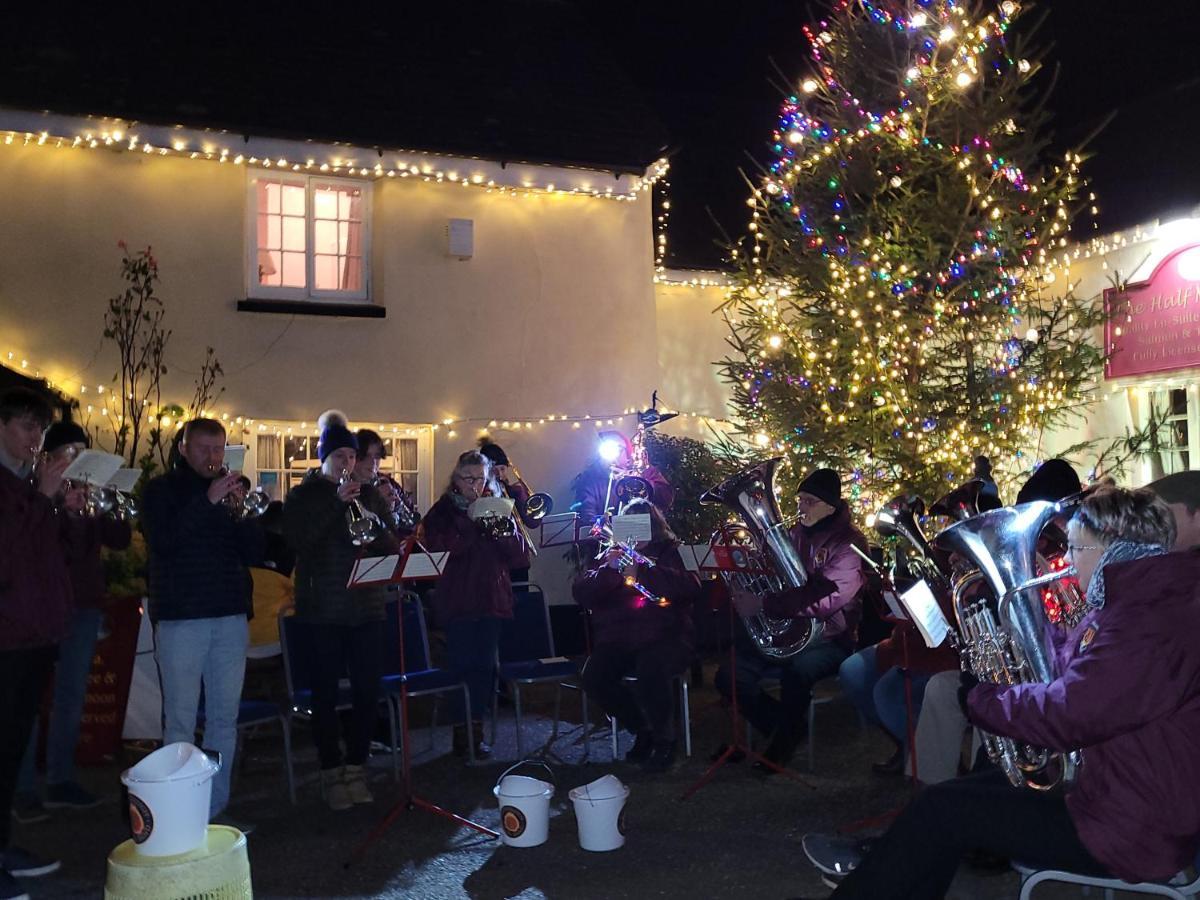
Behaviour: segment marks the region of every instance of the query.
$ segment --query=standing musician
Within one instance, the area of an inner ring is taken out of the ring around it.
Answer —
[[[1055,752],[1083,751],[1077,778],[1066,791],[1016,788],[996,769],[923,789],[865,856],[841,859],[842,871],[852,870],[833,895],[840,898],[931,898],[944,896],[965,852],[982,849],[1040,869],[1058,869],[1131,881],[1166,881],[1193,862],[1200,847],[1200,659],[1193,638],[1200,630],[1200,554],[1167,552],[1175,538],[1175,524],[1168,506],[1148,490],[1104,488],[1085,496],[1068,527],[1068,551],[1091,610],[1055,681],[1011,684],[980,683],[964,672],[959,697],[968,719],[983,730]],[[832,860],[813,859],[827,872]]]
[[[479,452],[491,462],[491,470],[503,494],[514,501],[514,508],[524,525],[529,528],[536,528],[539,524],[538,520],[530,518],[527,513],[527,504],[532,492],[511,464],[507,455],[501,446],[484,437],[479,440]],[[510,574],[511,579],[514,583],[528,581],[529,566],[511,569]]]
[[[44,394],[16,386],[0,393],[0,895],[19,898],[23,893],[16,878],[48,874],[60,868],[59,861],[43,859],[10,844],[12,800],[19,769],[54,662],[57,644],[68,632],[72,595],[67,559],[71,548],[67,520],[84,506],[83,490],[70,490],[58,501],[68,460],[53,460],[33,471],[33,464],[54,413]]]
[[[222,473],[226,442],[225,428],[217,419],[197,418],[185,423],[175,468],[147,483],[143,496],[142,522],[149,550],[149,613],[155,625],[156,658],[162,683],[165,743],[194,741],[202,684],[205,698],[205,745],[221,753],[223,763],[213,782],[210,816],[220,816],[228,803],[236,743],[236,723],[243,685],[248,637],[247,617],[252,610],[252,579],[247,568],[260,562],[264,541],[260,525],[254,517],[239,518],[231,514],[231,503],[239,506],[243,498],[239,472]],[[250,827],[225,816],[224,821],[244,831]]]
[[[419,517],[415,500],[392,475],[380,471],[381,461],[387,457],[386,446],[379,434],[371,429],[361,428],[354,434],[359,448],[353,474],[356,481],[373,486],[381,496],[388,508],[388,513],[382,520],[401,537],[407,537],[415,530]]]
[[[360,509],[385,519],[391,509],[374,488],[348,476],[356,467],[358,444],[342,413],[331,409],[320,416],[318,454],[321,465],[288,494],[284,507],[284,533],[296,556],[296,619],[306,632],[313,670],[313,732],[320,760],[322,789],[329,807],[336,811],[373,801],[364,769],[376,720],[382,670],[386,591],[385,586],[347,587],[356,559],[364,554],[374,556],[398,552],[398,540],[388,528],[380,527],[375,541],[362,550],[352,541],[347,521]],[[338,736],[341,730],[337,708],[340,678],[349,675],[353,707],[344,756]]]
[[[510,537],[486,533],[469,512],[472,503],[484,496],[502,496],[502,489],[494,478],[490,459],[474,449],[459,456],[446,490],[422,520],[416,537],[428,550],[450,552],[435,591],[434,607],[446,633],[448,665],[468,686],[471,708],[462,725],[454,727],[454,751],[460,755],[467,753],[467,740],[473,741],[476,758],[489,757],[490,749],[482,740],[482,719],[492,700],[501,621],[513,616],[513,597],[509,570],[529,566],[528,550],[521,533],[514,528]]]
[[[46,743],[46,807],[90,808],[102,801],[76,782],[74,764],[88,679],[103,615],[102,608],[105,598],[105,580],[101,548],[121,550],[129,546],[132,537],[130,523],[113,515],[75,515],[68,519],[74,534],[73,547],[68,560],[74,601],[67,634],[59,646],[54,678],[53,699]],[[60,421],[52,424],[45,434],[42,465],[63,459],[71,460],[91,444],[83,427],[74,422]],[[36,740],[31,736],[17,786],[19,811],[27,816],[41,812],[42,803],[37,794],[35,771]]]
[[[790,532],[809,577],[804,586],[765,596],[735,589],[732,600],[738,613],[744,617],[763,613],[772,618],[819,618],[824,624],[822,636],[798,653],[783,660],[767,660],[742,628],[735,635],[735,672],[724,665],[716,672],[715,687],[728,699],[736,687],[741,712],[756,730],[771,738],[763,757],[781,768],[789,762],[807,731],[807,712],[814,683],[834,674],[853,650],[866,580],[856,548],[866,553],[866,540],[851,522],[849,508],[841,497],[841,482],[837,473],[825,467],[813,471],[800,483],[797,494],[798,523]],[[781,700],[770,697],[759,687],[765,679],[780,679]]]
[[[622,515],[649,514],[651,522],[651,540],[637,544],[636,552],[654,564],[630,563],[624,548],[615,545],[604,556],[600,565],[577,579],[572,589],[576,601],[591,613],[592,650],[581,676],[586,692],[637,739],[625,759],[642,763],[647,772],[665,772],[675,761],[677,741],[673,679],[688,668],[694,654],[694,608],[701,591],[698,577],[685,569],[678,548],[679,543],[660,512],[649,500],[638,498],[621,509]],[[661,601],[655,603],[632,585],[638,584]],[[622,681],[627,674],[637,676],[632,688]]]
[[[622,501],[615,490],[622,477],[633,476],[645,479],[651,487],[650,501],[661,511],[668,512],[674,503],[674,489],[657,468],[647,462],[643,467],[636,466],[633,443],[618,431],[601,431],[598,436],[599,457],[586,469],[577,476],[574,482],[575,502],[572,507],[587,524],[593,523],[599,518],[619,506]]]

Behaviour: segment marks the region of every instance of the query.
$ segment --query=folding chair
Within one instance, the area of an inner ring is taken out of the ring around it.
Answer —
[[[1179,900],[1200,896],[1200,854],[1194,862],[1195,873],[1181,872],[1168,883],[1148,882],[1130,883],[1119,879],[1090,876],[1055,870],[1035,870],[1014,861],[1013,866],[1022,876],[1020,900],[1031,900],[1034,888],[1045,882],[1072,884],[1083,886],[1086,894],[1092,886],[1104,889],[1105,900],[1112,900],[1116,891],[1172,898]]]
[[[401,701],[402,692],[406,685],[409,699],[422,696],[446,694],[461,691],[465,709],[470,710],[470,699],[468,687],[456,674],[444,669],[431,667],[428,637],[423,608],[419,597],[415,592],[405,591],[400,597],[390,598],[387,604],[387,641],[384,653],[383,691],[395,708],[401,727],[401,740],[407,740],[409,731],[406,707]],[[469,762],[474,762],[474,742],[468,740]],[[436,715],[436,706],[431,727],[431,744]],[[404,646],[403,666],[400,651],[401,637]]]
[[[242,698],[240,701],[236,726],[235,766],[243,758],[242,751],[245,733],[263,724],[278,723],[281,729],[284,744],[285,772],[290,803],[297,804],[292,763],[291,734],[290,723],[287,717],[277,704],[267,700]],[[202,689],[197,718],[197,729],[203,733],[205,723],[204,694]]]
[[[688,673],[677,675],[674,679],[679,689],[681,718],[684,741],[685,756],[690,758],[692,751],[690,712]],[[616,762],[618,751],[618,725],[615,718],[610,716],[612,759]],[[638,678],[633,675],[627,675],[621,680],[628,684],[635,684]]]
[[[523,758],[521,686],[551,682],[556,683],[553,736],[557,738],[560,720],[562,681],[573,680],[578,684],[578,666],[573,661],[557,657],[545,596],[541,587],[534,582],[514,583],[514,617],[502,623],[499,643],[497,677],[499,682],[508,683],[512,691],[515,715],[517,756]],[[494,691],[492,709],[492,742],[496,737],[498,710],[498,693]],[[580,690],[583,722],[588,723],[587,693]]]
[[[313,715],[312,696],[312,675],[307,655],[300,651],[304,643],[296,629],[298,625],[290,611],[280,611],[278,619],[287,693],[290,705],[287,715],[289,721],[297,718],[311,721]],[[392,748],[393,778],[399,780],[399,759],[397,733],[397,718],[391,697],[386,692],[381,695],[379,703],[387,710]],[[336,710],[352,709],[352,696],[348,678],[339,680]],[[292,765],[290,742],[287,748],[289,771]]]
[[[806,754],[809,773],[814,771],[816,720],[816,707],[832,702],[838,691],[830,689],[829,683],[837,677],[831,676],[814,683],[807,710],[807,739]],[[778,693],[780,686],[780,679],[764,679],[760,686],[764,691]],[[746,725],[746,746],[753,748],[754,729],[747,720]]]

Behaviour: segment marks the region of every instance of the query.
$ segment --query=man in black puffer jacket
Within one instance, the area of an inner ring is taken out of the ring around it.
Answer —
[[[222,754],[222,766],[213,783],[210,816],[217,817],[227,805],[236,741],[236,723],[244,676],[252,586],[248,566],[259,563],[265,541],[257,521],[235,517],[226,500],[242,501],[241,473],[221,474],[226,439],[223,425],[212,419],[194,419],[187,423],[175,469],[148,482],[143,499],[143,526],[149,550],[149,613],[155,625],[157,659],[163,694],[165,743],[193,742],[202,683],[205,697],[205,746]]]

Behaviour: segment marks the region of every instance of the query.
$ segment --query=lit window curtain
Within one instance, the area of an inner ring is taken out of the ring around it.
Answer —
[[[349,200],[349,208],[346,225],[347,231],[345,246],[342,250],[345,254],[341,278],[341,290],[358,292],[362,290],[364,261],[362,256],[363,246],[362,236],[363,224],[362,217],[363,199],[361,190],[354,192],[345,192]]]

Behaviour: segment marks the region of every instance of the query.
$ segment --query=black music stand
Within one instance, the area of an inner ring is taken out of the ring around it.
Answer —
[[[738,623],[733,601],[731,596],[728,602],[730,625],[729,668],[731,683],[731,713],[730,717],[732,736],[724,751],[709,767],[681,796],[681,800],[687,800],[714,779],[718,771],[736,754],[741,753],[744,759],[759,762],[765,767],[785,776],[814,791],[816,787],[794,771],[780,766],[752,749],[742,740],[745,732],[740,714],[736,681],[736,645],[734,637]],[[721,555],[720,560],[700,567],[707,569],[743,571],[744,567],[737,566],[731,561],[732,555],[728,552]],[[731,545],[715,545],[730,550],[735,548]]]
[[[494,839],[499,839],[499,834],[493,830],[443,808],[415,793],[413,785],[408,728],[408,682],[403,678],[400,690],[400,732],[402,744],[401,769],[401,797],[387,814],[352,852],[344,867],[348,868],[350,864],[364,853],[403,812],[419,810],[437,815]],[[442,572],[435,557],[423,548],[414,551],[415,541],[410,539],[393,571],[384,579],[362,580],[374,569],[368,566],[357,581],[352,575],[350,587],[360,587],[399,584],[405,581],[438,577]],[[401,597],[399,615],[399,656],[401,673],[406,672],[405,651],[403,597]],[[405,574],[413,557],[428,564],[419,575]],[[425,574],[431,569],[433,574]]]

